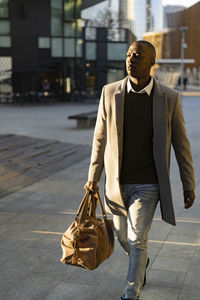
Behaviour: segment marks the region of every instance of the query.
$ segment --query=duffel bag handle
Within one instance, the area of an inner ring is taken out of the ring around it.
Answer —
[[[77,217],[81,214],[82,215],[84,209],[86,204],[87,204],[87,208],[88,206],[88,201],[90,193],[90,190],[87,190],[83,198],[76,214],[76,218]]]
[[[106,217],[106,214],[104,209],[103,206],[100,196],[99,192],[98,191],[94,193],[94,197],[96,197],[99,203],[102,216],[105,217]]]
[[[76,215],[76,217],[79,217],[80,219],[80,223],[82,223],[86,218],[88,214],[88,210],[90,205],[91,205],[91,209],[90,213],[95,219],[96,217],[96,206],[94,202],[94,198],[89,204],[89,198],[90,196],[96,198],[96,200],[98,200],[102,216],[104,217],[102,218],[106,218],[106,214],[104,210],[102,202],[100,197],[99,192],[94,192],[90,190],[87,190],[85,195],[82,200]]]

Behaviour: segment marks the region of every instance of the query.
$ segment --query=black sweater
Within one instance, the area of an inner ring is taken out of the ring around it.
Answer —
[[[149,97],[146,93],[142,94],[131,92],[125,95],[124,120],[123,145],[123,155],[121,172],[120,179],[120,184],[148,184],[157,183],[157,177],[155,165],[153,155],[153,145],[152,141],[153,137],[153,88]]]

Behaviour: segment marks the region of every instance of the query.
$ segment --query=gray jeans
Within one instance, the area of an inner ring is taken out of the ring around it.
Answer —
[[[116,234],[120,243],[129,256],[129,266],[124,298],[138,299],[143,284],[147,260],[147,251],[148,233],[150,229],[154,214],[159,198],[159,188],[158,184],[124,184],[122,187],[122,196],[128,211],[128,217],[115,215],[113,217]]]

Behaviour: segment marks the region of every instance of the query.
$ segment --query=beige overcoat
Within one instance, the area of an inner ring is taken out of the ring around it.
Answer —
[[[195,185],[193,165],[189,141],[187,137],[179,93],[163,85],[154,78],[153,113],[153,153],[157,172],[160,191],[160,207],[163,220],[171,224],[175,225],[175,219],[169,175],[171,143],[174,149],[180,172],[181,179],[184,190],[193,190]],[[128,76],[124,79],[104,86],[100,100],[97,118],[94,134],[88,181],[99,181],[104,167],[106,176],[105,185],[105,205],[107,211],[118,215],[122,214],[127,215],[127,211],[124,205],[121,194],[121,187],[119,182],[119,178],[122,160],[123,142],[123,129],[124,107],[125,90]]]

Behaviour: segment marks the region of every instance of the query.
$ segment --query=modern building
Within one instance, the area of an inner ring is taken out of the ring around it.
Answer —
[[[164,28],[168,28],[171,27],[171,14],[184,10],[187,7],[180,5],[167,5],[163,7],[163,19],[164,23],[163,26]]]
[[[163,11],[162,0],[106,0],[82,10],[82,18],[86,20],[93,20],[93,25],[96,24],[105,26],[105,22],[109,20],[113,27],[118,27],[127,28],[133,32],[136,35],[137,39],[142,39],[144,33],[150,31],[157,31],[163,29]]]
[[[142,39],[145,32],[156,31],[162,30],[163,28],[163,11],[162,0],[135,0],[135,6],[134,23],[133,28],[135,28],[135,33],[138,39]]]
[[[170,21],[168,24],[169,29],[163,32],[158,32],[150,33],[145,35],[145,39],[153,43],[155,46],[159,54],[158,58],[179,60],[179,66],[177,66],[177,71],[179,67],[179,76],[180,74],[180,65],[181,53],[184,49],[184,57],[185,61],[184,66],[185,75],[188,79],[188,82],[192,85],[200,85],[200,58],[199,53],[200,45],[200,41],[198,37],[200,32],[200,1],[194,5],[186,9],[173,13],[169,14],[168,18]],[[184,44],[182,41],[182,33],[184,37]],[[170,67],[172,72],[173,70],[171,65]]]
[[[0,2],[0,93],[1,99],[6,97],[13,92],[16,95],[31,98],[42,94],[55,96],[56,98],[71,99],[76,95],[80,96],[90,93],[95,94],[99,93],[103,85],[112,80],[122,78],[125,74],[125,69],[124,62],[128,44],[135,39],[128,29],[114,28],[116,29],[105,28],[83,27],[83,23],[81,19],[81,14],[82,0],[5,0]],[[90,5],[88,0],[84,4]]]
[[[117,28],[91,27],[84,27],[84,42],[83,63],[84,67],[83,71],[85,80],[85,91],[95,94],[95,92],[99,93],[103,85],[118,80],[122,79],[126,74],[125,67],[126,51],[127,52],[129,44],[135,40],[135,36],[127,29],[121,28]]]

